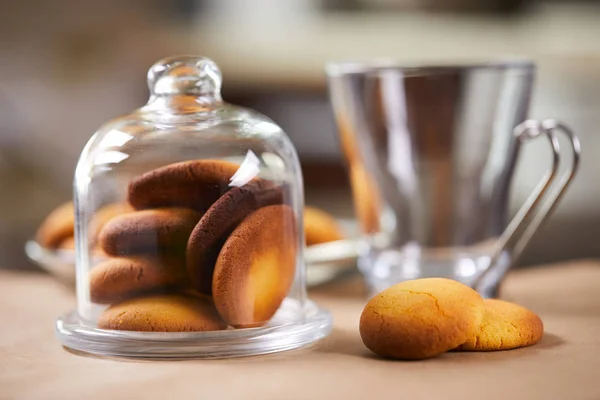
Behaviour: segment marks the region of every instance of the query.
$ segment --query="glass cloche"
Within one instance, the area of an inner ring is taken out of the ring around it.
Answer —
[[[76,213],[77,309],[57,321],[58,336],[64,345],[75,350],[104,355],[159,358],[244,356],[293,349],[327,336],[331,328],[331,316],[306,298],[305,281],[302,177],[296,150],[280,127],[259,113],[225,103],[220,99],[221,75],[215,63],[203,57],[181,56],[158,61],[148,72],[149,102],[131,114],[109,121],[94,134],[83,151],[76,169],[74,183],[74,201]]]

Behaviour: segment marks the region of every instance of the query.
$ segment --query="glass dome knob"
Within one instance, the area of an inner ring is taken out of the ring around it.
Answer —
[[[162,96],[167,96],[186,95],[203,97],[213,101],[221,101],[221,96],[220,92],[222,81],[222,75],[217,65],[211,59],[197,56],[177,56],[163,59],[154,64],[148,71],[147,79],[151,97]]]

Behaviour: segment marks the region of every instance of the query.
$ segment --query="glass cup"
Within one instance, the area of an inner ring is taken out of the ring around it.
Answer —
[[[356,213],[367,245],[359,258],[359,268],[373,293],[400,281],[424,277],[440,276],[458,280],[476,289],[485,297],[496,297],[502,279],[543,221],[552,211],[574,177],[579,163],[580,147],[578,139],[568,127],[554,120],[534,121],[527,118],[535,71],[534,63],[525,61],[474,65],[432,66],[367,65],[354,63],[334,63],[327,66],[330,97],[340,134],[342,148],[348,162]],[[549,141],[553,156],[548,172],[512,220],[508,221],[509,192],[520,146],[539,137]],[[563,175],[559,174],[559,163],[562,156],[557,133],[566,134],[572,149],[572,162]]]

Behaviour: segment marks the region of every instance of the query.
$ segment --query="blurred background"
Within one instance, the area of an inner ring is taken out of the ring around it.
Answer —
[[[327,94],[324,63],[335,60],[387,58],[411,62],[526,56],[538,62],[539,71],[531,112],[533,118],[555,117],[566,121],[581,137],[583,148],[582,167],[576,181],[552,218],[541,230],[521,261],[522,266],[567,259],[600,256],[600,207],[596,205],[599,192],[600,145],[600,1],[480,0],[191,0],[16,1],[0,0],[0,268],[32,268],[23,252],[23,243],[33,236],[40,222],[54,207],[70,199],[73,172],[79,154],[88,139],[104,121],[137,108],[147,101],[146,71],[153,62],[165,56],[186,53],[209,56],[219,64],[224,74],[223,97],[228,101],[260,110],[280,124],[288,133],[298,149],[304,169],[307,201],[343,217],[352,217],[352,199]],[[512,192],[512,210],[516,210],[539,180],[548,163],[549,152],[532,144],[522,153]]]

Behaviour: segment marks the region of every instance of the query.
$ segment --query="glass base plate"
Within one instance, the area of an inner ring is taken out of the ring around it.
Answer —
[[[75,311],[58,318],[56,325],[56,334],[61,343],[66,347],[73,350],[100,356],[154,359],[229,358],[274,353],[298,348],[315,342],[327,336],[332,330],[332,319],[329,312],[319,307],[311,301],[307,301],[305,307],[305,318],[300,321],[263,327],[211,332],[139,332],[108,330],[99,329],[82,320]]]

